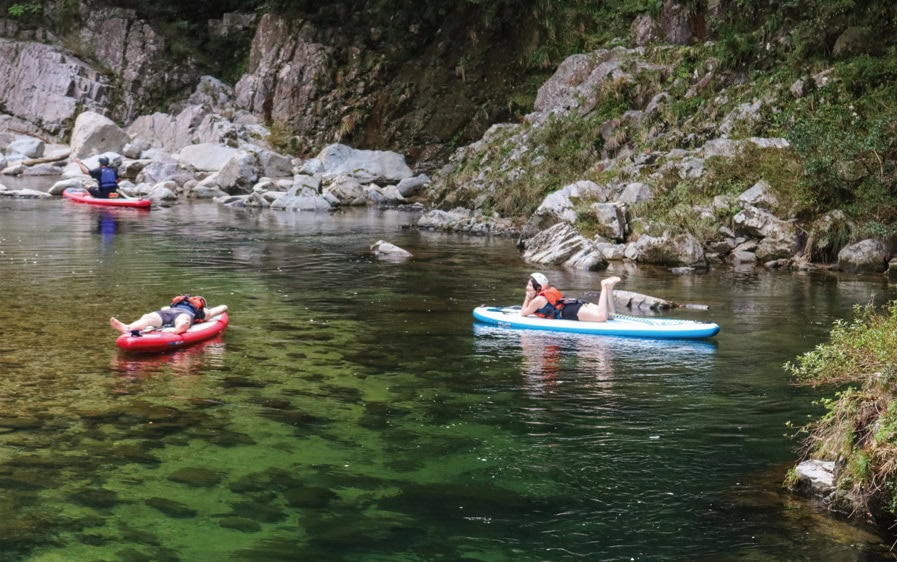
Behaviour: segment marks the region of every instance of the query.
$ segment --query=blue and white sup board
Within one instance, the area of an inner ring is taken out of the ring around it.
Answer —
[[[716,324],[679,319],[636,317],[617,314],[614,319],[603,322],[586,322],[556,319],[547,319],[534,316],[520,316],[520,307],[490,307],[483,306],[473,309],[473,315],[477,321],[513,329],[525,329],[629,337],[667,339],[700,339],[714,337],[721,328]]]

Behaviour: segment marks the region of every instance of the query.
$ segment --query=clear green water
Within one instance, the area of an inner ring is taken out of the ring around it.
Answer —
[[[788,419],[800,424],[813,410],[814,391],[791,387],[780,365],[824,340],[833,319],[849,317],[852,305],[897,296],[881,279],[726,269],[699,276],[677,277],[658,269],[616,267],[623,289],[712,306],[710,311],[681,311],[675,315],[717,321],[723,330],[713,343],[663,342],[502,331],[474,325],[469,311],[479,303],[518,304],[528,270],[512,242],[401,229],[415,218],[407,213],[363,211],[334,215],[242,212],[200,203],[150,211],[104,211],[60,201],[0,201],[0,277],[6,301],[0,309],[0,556],[3,561],[542,560],[888,560],[889,538],[835,519],[779,488],[797,443],[784,436]],[[129,321],[184,291],[231,307],[231,326],[223,337],[203,346],[145,358],[119,354],[107,320],[112,314]],[[594,290],[603,274],[547,270],[548,275],[571,294]],[[399,264],[375,261],[366,250],[380,238],[412,250],[416,259]]]

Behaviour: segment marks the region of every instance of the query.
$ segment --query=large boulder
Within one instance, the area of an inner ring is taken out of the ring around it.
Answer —
[[[885,245],[880,240],[867,239],[845,247],[838,253],[838,268],[842,271],[850,273],[881,273],[887,270],[889,254]]]
[[[523,237],[530,237],[561,222],[574,223],[577,217],[576,204],[582,201],[589,201],[604,202],[608,200],[610,190],[593,182],[584,180],[575,182],[547,195],[540,205],[528,221],[523,231]]]
[[[559,223],[526,241],[523,259],[529,263],[560,265],[577,269],[602,270],[607,268],[608,263],[602,252],[595,247],[594,243],[580,235],[569,223]]]
[[[33,138],[24,138],[11,142],[6,148],[6,152],[12,154],[20,154],[28,158],[39,158],[44,155],[45,146],[44,142],[39,139]]]
[[[230,194],[248,193],[252,191],[252,187],[259,178],[257,157],[253,154],[243,151],[239,151],[230,157],[222,167],[218,173],[218,185],[224,191]]]
[[[290,189],[271,203],[271,209],[278,209],[300,211],[329,211],[332,207],[330,203],[322,195],[307,187],[296,186]]]
[[[626,257],[643,263],[676,267],[692,267],[700,269],[706,268],[707,264],[702,245],[690,234],[672,235],[666,232],[662,236],[656,237],[643,234],[637,241],[628,245],[626,251]]]
[[[404,156],[395,152],[383,151],[357,150],[342,144],[333,144],[324,148],[316,158],[322,163],[324,173],[333,175],[340,174],[364,175],[370,178],[372,182],[383,183],[397,183],[403,179],[412,177],[415,173],[406,165]]]
[[[784,239],[789,238],[796,238],[795,226],[790,222],[783,220],[764,210],[751,206],[747,206],[733,217],[736,233],[755,238],[772,237]]]
[[[143,141],[150,147],[163,149],[168,152],[175,152],[193,143],[194,132],[209,113],[208,109],[202,106],[194,105],[188,105],[176,117],[166,113],[154,113],[150,115],[143,115],[135,119],[126,131],[132,139]]]
[[[200,171],[220,171],[228,161],[234,156],[240,152],[238,149],[211,143],[202,143],[200,144],[186,146],[181,149],[178,155],[178,161],[181,166],[190,168]]]
[[[124,147],[130,140],[128,134],[112,121],[106,117],[95,112],[87,111],[78,115],[73,129],[70,143],[71,149],[71,158],[80,159],[105,152],[112,152],[121,153]]]
[[[354,177],[347,175],[339,175],[331,181],[324,192],[331,194],[339,200],[342,205],[365,205],[367,202],[364,191],[361,185]]]
[[[739,195],[736,200],[741,206],[751,206],[771,212],[776,212],[780,205],[778,198],[773,191],[767,181],[760,180],[750,188]]]
[[[554,75],[539,88],[534,106],[534,115],[530,120],[538,121],[553,113],[565,113],[576,110],[582,116],[595,108],[602,99],[605,89],[601,87],[605,82],[622,82],[632,80],[631,75],[644,70],[657,70],[661,67],[639,62],[640,50],[631,50],[618,47],[613,49],[597,51],[592,53],[571,55],[560,64]],[[632,62],[624,71],[623,67],[626,62]]]

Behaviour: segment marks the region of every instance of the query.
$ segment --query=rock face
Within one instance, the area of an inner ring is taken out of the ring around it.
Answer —
[[[82,5],[80,37],[82,47],[90,51],[92,56],[114,72],[122,81],[120,89],[121,103],[114,107],[112,117],[126,124],[140,114],[149,101],[163,93],[171,93],[189,85],[196,78],[189,66],[174,67],[170,64],[165,41],[147,22],[138,18],[135,11],[126,9],[88,7]]]
[[[24,128],[47,133],[57,136],[64,132],[65,123],[74,118],[79,110],[84,108],[101,112],[108,101],[109,85],[105,78],[78,59],[66,54],[51,46],[38,43],[11,41],[0,38],[0,106],[24,124]]]
[[[266,14],[259,22],[251,52],[248,70],[235,87],[236,101],[239,106],[268,120],[279,122],[294,130],[307,132],[318,131],[316,141],[323,144],[323,135],[335,125],[336,117],[323,111],[323,99],[333,85],[335,70],[332,49],[311,39],[316,33],[308,22],[292,22],[272,14]]]

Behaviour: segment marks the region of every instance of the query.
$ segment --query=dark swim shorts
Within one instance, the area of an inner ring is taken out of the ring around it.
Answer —
[[[194,320],[194,316],[191,311],[181,307],[174,307],[176,308],[163,309],[156,312],[161,318],[163,323],[163,327],[167,327],[174,326],[175,320],[178,316],[183,315],[189,316],[191,326]]]
[[[583,305],[588,303],[582,301],[578,301],[574,303],[565,304],[561,310],[560,318],[566,320],[578,320],[578,313],[580,309]]]

